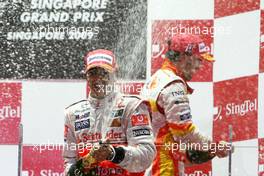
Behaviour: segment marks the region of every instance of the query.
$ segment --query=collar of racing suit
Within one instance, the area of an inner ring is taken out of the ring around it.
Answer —
[[[193,93],[194,89],[191,88],[183,77],[181,72],[176,67],[168,58],[165,58],[161,68],[163,70],[169,70],[171,71],[176,75],[180,77],[181,77],[181,78],[184,82],[186,84],[188,93],[191,94]]]

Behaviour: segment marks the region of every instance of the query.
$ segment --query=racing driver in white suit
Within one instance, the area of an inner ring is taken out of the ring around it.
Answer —
[[[65,113],[65,122],[64,137],[65,143],[63,151],[65,174],[72,176],[76,175],[83,176],[89,175],[108,176],[119,176],[144,175],[144,171],[151,165],[156,153],[154,142],[154,138],[150,122],[149,107],[147,102],[143,101],[135,96],[124,96],[114,90],[115,80],[114,75],[116,71],[116,63],[114,54],[110,50],[99,49],[89,52],[85,57],[86,68],[85,72],[90,91],[88,98],[73,104],[66,108]]]

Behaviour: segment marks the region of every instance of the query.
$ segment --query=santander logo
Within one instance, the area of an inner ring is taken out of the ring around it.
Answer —
[[[243,103],[239,104],[235,103],[227,103],[225,107],[225,112],[221,112],[223,111],[223,107],[221,105],[217,107],[214,108],[214,116],[215,114],[214,120],[221,120],[223,115],[227,117],[230,116],[235,116],[237,115],[241,117],[245,116],[246,114],[250,112],[257,111],[257,105],[258,107],[257,100],[256,98],[252,100],[244,100]]]
[[[0,120],[6,119],[9,118],[20,118],[21,116],[21,111],[19,106],[15,107],[17,108],[13,108],[10,106],[3,106],[1,107],[0,108]]]

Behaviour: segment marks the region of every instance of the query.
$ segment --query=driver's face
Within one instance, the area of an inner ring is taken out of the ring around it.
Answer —
[[[86,78],[90,87],[91,91],[91,96],[92,96],[99,99],[104,98],[107,92],[108,86],[111,82],[111,79],[112,73],[110,73],[104,69],[99,67],[95,67],[87,71],[86,76]]]
[[[193,56],[189,56],[185,55],[182,62],[181,66],[181,70],[183,74],[183,76],[186,81],[190,81],[195,73],[200,69],[202,64],[202,60],[196,56],[192,55]]]

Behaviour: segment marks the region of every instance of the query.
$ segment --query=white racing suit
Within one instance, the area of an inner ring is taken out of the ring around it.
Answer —
[[[157,151],[157,155],[151,167],[147,171],[148,175],[159,176],[177,176],[184,171],[184,167],[183,162],[186,160],[184,151],[179,150],[180,143],[193,143],[201,146],[204,145],[210,145],[210,140],[200,134],[195,126],[192,122],[192,117],[187,94],[192,91],[185,81],[174,73],[171,69],[164,68],[157,71],[146,84],[142,90],[141,95],[150,102],[152,111],[152,123]]]
[[[143,175],[145,170],[151,165],[156,153],[152,129],[150,123],[150,119],[147,102],[141,100],[135,96],[126,96],[116,93],[112,93],[101,100],[96,99],[89,96],[87,100],[80,101],[66,108],[65,117],[65,129],[64,133],[65,143],[63,152],[65,172],[64,172],[66,176],[70,167],[81,157],[85,156],[90,150],[93,144],[95,144],[102,140],[108,139],[113,146],[121,146],[125,151],[125,155],[123,160],[117,164],[107,160],[103,161],[96,166],[96,175],[103,176],[118,176],[139,175]]]

